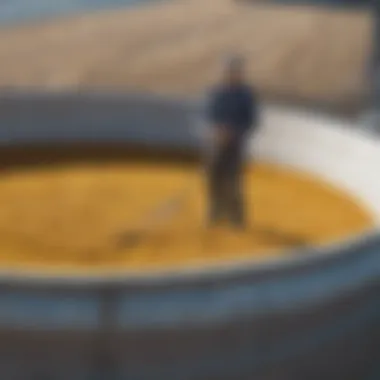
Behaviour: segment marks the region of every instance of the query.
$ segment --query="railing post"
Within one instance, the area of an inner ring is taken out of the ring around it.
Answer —
[[[114,354],[114,339],[117,335],[117,322],[118,298],[118,290],[112,287],[102,290],[100,293],[99,318],[99,328],[96,335],[94,350],[94,357],[93,368],[94,374],[91,378],[91,380],[120,380]]]

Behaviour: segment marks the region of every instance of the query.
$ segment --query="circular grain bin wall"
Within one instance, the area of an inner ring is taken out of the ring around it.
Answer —
[[[380,309],[379,291],[380,259],[380,236],[377,228],[364,235],[330,246],[289,253],[289,259],[257,265],[247,262],[233,266],[205,269],[190,268],[186,271],[137,277],[131,275],[79,277],[60,277],[2,272],[0,276],[0,379],[46,379],[217,380],[292,380],[296,379],[321,380],[377,380],[379,376],[380,333],[379,329]],[[147,96],[106,94],[31,94],[3,94],[0,98],[0,136],[2,145],[81,141],[130,141],[193,148],[198,144],[193,132],[196,107],[188,103]],[[380,142],[361,135],[339,122],[283,109],[265,109],[263,128],[252,147],[255,156],[314,173],[349,191],[372,212],[378,223],[380,219]]]

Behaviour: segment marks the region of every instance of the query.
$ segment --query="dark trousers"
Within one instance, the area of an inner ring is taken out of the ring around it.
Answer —
[[[226,219],[236,227],[244,227],[245,223],[245,218],[242,181],[243,181],[244,154],[244,141],[243,137],[238,137],[222,147],[214,146],[209,147],[207,171],[209,214],[209,224],[213,225],[223,219]]]

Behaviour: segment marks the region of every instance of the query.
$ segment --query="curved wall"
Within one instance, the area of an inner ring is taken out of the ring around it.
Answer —
[[[137,277],[130,275],[87,277],[50,277],[18,275],[13,273],[0,272],[0,379],[7,379],[111,379],[182,379],[197,380],[258,379],[273,380],[316,379],[337,380],[362,379],[375,380],[379,377],[380,321],[380,233],[374,231],[357,239],[330,247],[295,252],[286,260],[257,265],[250,263],[204,270],[194,268],[182,273],[172,273]],[[105,94],[25,94],[10,93],[0,95],[0,144],[19,144],[39,142],[90,140],[119,141],[123,139],[155,144],[174,145],[195,148],[198,143],[194,133],[195,109],[193,104],[148,96]],[[252,153],[257,156],[318,174],[355,194],[373,213],[376,220],[380,218],[380,180],[376,164],[380,162],[380,143],[354,132],[341,122],[282,109],[271,108],[265,111],[262,131],[252,143]]]

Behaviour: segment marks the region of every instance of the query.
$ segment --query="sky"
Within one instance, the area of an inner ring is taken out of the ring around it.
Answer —
[[[153,0],[0,0],[0,24],[5,25],[15,23],[21,23],[25,21],[36,21],[54,16],[67,15],[78,12],[82,12],[106,8],[124,6],[134,4],[147,2]]]

